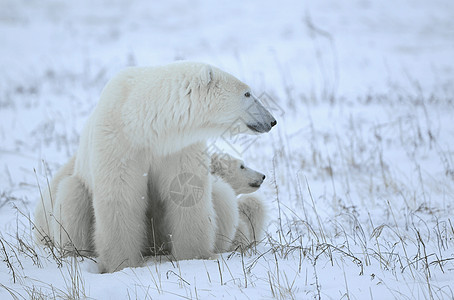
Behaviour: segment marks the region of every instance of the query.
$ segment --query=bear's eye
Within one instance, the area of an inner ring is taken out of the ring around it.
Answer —
[[[247,92],[243,95],[246,97],[250,97],[252,95],[248,92]]]
[[[244,165],[241,165],[240,168],[243,169],[245,168]]]

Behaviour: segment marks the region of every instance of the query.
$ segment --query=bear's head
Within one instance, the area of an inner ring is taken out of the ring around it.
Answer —
[[[122,115],[118,117],[111,117],[107,112],[107,117],[114,120],[121,119],[123,129],[129,141],[139,145],[149,147],[153,145],[154,151],[160,155],[167,155],[197,142],[204,142],[208,139],[221,136],[230,137],[239,134],[258,134],[268,132],[277,123],[275,119],[252,93],[250,88],[232,75],[208,64],[192,62],[179,62],[158,67],[144,68],[131,68],[127,69],[109,83],[104,102],[108,105],[112,102],[111,98],[117,99],[123,109],[111,111]]]
[[[204,64],[197,64],[199,71],[199,82],[198,99],[202,105],[200,114],[203,127],[216,128],[232,136],[238,134],[258,134],[267,132],[278,123],[271,114],[260,102],[253,94],[250,87],[230,74],[210,65]]]
[[[245,166],[244,162],[227,154],[213,154],[211,157],[211,173],[220,177],[232,187],[236,194],[248,194],[254,192],[259,189],[265,178],[265,175]]]

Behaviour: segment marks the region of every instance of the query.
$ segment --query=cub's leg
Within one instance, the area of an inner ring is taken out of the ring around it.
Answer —
[[[250,195],[243,195],[238,199],[239,217],[239,225],[234,240],[232,250],[239,247],[243,249],[260,240],[264,231],[264,224],[266,212],[265,207],[260,197],[256,194],[252,194]]]
[[[230,185],[220,178],[216,176],[213,176],[212,191],[212,199],[214,208],[216,215],[216,221],[217,225],[216,236],[215,251],[219,253],[228,251],[231,247],[239,220],[238,203],[234,192]]]

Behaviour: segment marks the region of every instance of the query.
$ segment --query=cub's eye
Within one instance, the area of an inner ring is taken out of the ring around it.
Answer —
[[[240,168],[243,169],[245,168],[244,165],[241,165]]]
[[[247,92],[243,95],[246,97],[250,97],[252,95],[248,92]]]

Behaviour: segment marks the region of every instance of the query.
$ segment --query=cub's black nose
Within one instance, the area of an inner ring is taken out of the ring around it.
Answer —
[[[271,127],[275,126],[277,123],[277,121],[275,120],[271,122]]]

